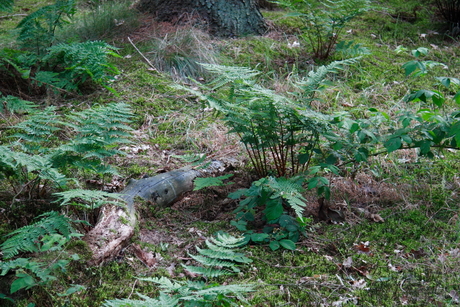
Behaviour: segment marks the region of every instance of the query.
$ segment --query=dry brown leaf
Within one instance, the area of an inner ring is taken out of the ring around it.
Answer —
[[[140,260],[149,267],[151,267],[155,265],[156,264],[156,260],[152,252],[147,252],[143,250],[142,250],[140,246],[136,244],[134,244],[133,247],[134,252],[137,258]]]

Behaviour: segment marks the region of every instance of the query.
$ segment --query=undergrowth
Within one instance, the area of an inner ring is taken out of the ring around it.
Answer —
[[[323,213],[342,212],[342,219],[314,217],[311,221],[295,214],[304,210],[313,212],[318,199],[317,193],[305,191],[309,184],[290,190],[287,183],[267,177],[235,195],[241,202],[221,200],[231,188],[205,188],[211,201],[196,208],[196,194],[187,195],[177,207],[160,210],[149,206],[154,216],[139,233],[138,239],[148,231],[167,234],[160,243],[144,244],[157,263],[153,268],[147,267],[126,248],[115,260],[98,267],[86,265],[90,256],[82,241],[70,240],[67,229],[48,229],[50,233],[26,233],[26,240],[12,246],[22,252],[8,259],[11,240],[3,245],[1,303],[26,307],[31,302],[43,302],[43,306],[62,305],[93,306],[124,298],[141,305],[134,293],[140,293],[141,299],[177,303],[176,299],[201,300],[206,292],[206,299],[235,300],[229,291],[224,299],[219,285],[228,282],[231,290],[243,290],[249,306],[394,306],[398,305],[451,306],[458,303],[459,270],[458,170],[458,112],[458,89],[454,76],[458,76],[458,42],[452,34],[453,28],[443,28],[434,14],[434,5],[410,1],[390,1],[383,4],[373,3],[369,10],[347,22],[340,33],[339,47],[323,65],[366,51],[371,55],[325,79],[323,90],[303,97],[314,113],[327,115],[327,124],[342,125],[340,141],[325,148],[347,141],[361,146],[354,154],[354,165],[341,165],[340,175],[334,167],[344,161],[345,154],[327,161],[329,165],[307,175],[319,186],[333,194],[322,206]],[[30,27],[43,39],[33,44],[22,34],[22,44],[30,51],[3,50],[2,67],[15,74],[16,89],[44,85],[40,92],[46,96],[37,106],[2,88],[0,130],[1,211],[2,235],[29,224],[23,231],[47,221],[46,215],[35,225],[34,217],[64,204],[63,213],[95,223],[98,209],[109,199],[110,194],[79,190],[79,185],[94,181],[99,189],[107,187],[114,175],[114,164],[123,177],[136,177],[177,168],[185,163],[174,157],[189,154],[206,154],[214,158],[231,157],[242,151],[235,139],[225,135],[221,118],[193,95],[184,94],[171,85],[191,76],[199,81],[194,92],[203,91],[202,83],[214,80],[196,63],[201,62],[249,67],[261,73],[250,80],[235,80],[245,94],[224,93],[217,88],[206,89],[214,99],[264,99],[283,96],[289,101],[302,97],[293,83],[308,80],[308,72],[318,69],[308,45],[300,39],[302,21],[280,10],[265,12],[274,31],[264,36],[215,41],[194,29],[177,29],[166,35],[159,29],[152,29],[151,35],[135,42],[154,67],[144,65],[138,51],[117,36],[131,29],[134,14],[125,2],[97,1],[92,3],[78,3],[75,10],[62,11],[77,20],[68,27],[63,19],[54,19],[56,28]],[[233,225],[246,233],[244,253],[254,261],[241,267],[202,257],[206,249],[195,249],[196,241],[205,241],[217,230],[236,231]],[[108,39],[120,50],[103,43],[95,43],[123,56],[86,65],[83,56],[95,51],[75,43],[90,38],[95,40]],[[190,280],[190,268],[200,261],[229,268],[235,275]],[[15,26],[22,16],[0,18],[2,47],[16,48],[14,37],[6,28]],[[238,170],[244,173],[246,188],[256,176],[239,154]],[[365,151],[368,140],[381,140],[386,153],[373,158],[374,151]],[[86,91],[89,79],[118,93],[119,99],[108,92]],[[35,4],[19,1],[9,14],[36,10]],[[128,105],[134,114],[116,123],[106,124]],[[201,218],[217,207],[224,220],[211,221]],[[130,120],[134,129],[134,144],[125,144]],[[247,91],[256,84],[264,88],[251,97]],[[272,175],[278,171],[273,162],[263,175]],[[251,293],[237,286],[242,284],[256,284]],[[305,145],[302,162],[309,157],[309,147]],[[48,62],[36,66],[37,54]],[[398,119],[401,126],[390,126],[389,119]],[[119,146],[124,146],[127,156],[119,156]],[[446,64],[429,67],[427,60]],[[374,130],[376,123],[383,124],[386,130]],[[113,100],[124,101],[127,105],[106,103]],[[423,69],[428,69],[428,75],[416,77]],[[412,71],[400,67],[405,63],[416,70]],[[411,114],[399,113],[404,108],[415,112]],[[284,171],[286,175],[294,164],[290,162]],[[89,97],[66,93],[74,90]],[[81,111],[96,103],[102,106]],[[9,296],[12,283],[16,292]],[[422,148],[401,150],[405,146]],[[80,232],[89,226],[78,225]],[[421,154],[436,157],[432,161]],[[104,129],[113,124],[119,128]],[[442,151],[437,147],[453,147]],[[239,210],[237,219],[232,211]]]

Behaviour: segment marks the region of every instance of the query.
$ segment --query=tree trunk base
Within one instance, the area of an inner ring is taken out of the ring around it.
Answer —
[[[207,24],[211,34],[224,37],[234,37],[252,34],[260,35],[266,32],[267,28],[262,15],[259,10],[258,0],[141,0],[137,7],[139,11],[155,14],[159,21],[178,22],[196,20],[199,24],[204,20]]]

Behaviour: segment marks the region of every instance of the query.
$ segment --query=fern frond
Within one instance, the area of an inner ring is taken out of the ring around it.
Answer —
[[[57,1],[53,4],[45,6],[30,14],[20,21],[16,28],[21,30],[17,39],[21,44],[23,48],[33,50],[38,54],[43,53],[46,48],[51,46],[54,40],[54,33],[57,27],[61,27],[65,23],[64,16],[72,16],[75,12],[75,0],[55,0]]]
[[[325,81],[328,74],[335,73],[339,71],[344,69],[344,67],[357,63],[361,57],[357,57],[355,58],[347,59],[339,61],[335,61],[327,65],[320,66],[315,70],[311,70],[308,74],[307,78],[297,83],[297,86],[303,90],[302,95],[310,98],[320,89],[326,85]]]
[[[229,248],[229,249],[241,247],[241,246],[246,245],[245,238],[243,237],[236,237],[229,234],[225,232],[218,232],[216,236],[215,237],[211,237],[211,241],[218,246]]]
[[[161,288],[169,292],[170,291],[175,291],[183,286],[184,285],[180,282],[175,282],[171,280],[168,278],[161,276],[163,277],[157,278],[158,277],[148,278],[138,278],[139,280],[151,282],[158,284]]]
[[[241,294],[244,294],[253,291],[254,287],[251,285],[241,285],[235,284],[237,285],[222,285],[211,287],[197,291],[195,292],[195,296],[200,296],[224,294],[224,295],[229,294],[236,295],[240,297]],[[183,297],[182,299],[187,300],[187,297]]]
[[[197,246],[197,251],[204,256],[206,256],[211,258],[215,258],[229,260],[234,261],[240,263],[248,263],[252,262],[252,260],[246,257],[243,253],[239,253],[235,252],[230,249],[226,249],[222,247],[218,247],[214,245],[207,240],[205,243],[210,248],[208,249],[201,249]]]
[[[118,299],[105,301],[102,306],[111,307],[153,307],[151,306],[160,307],[175,307],[179,306],[179,299],[173,296],[173,297],[165,293],[160,292],[158,298],[154,299],[144,295],[137,293],[138,296],[144,300],[124,299]]]
[[[117,194],[113,193],[109,193],[101,191],[95,190],[72,189],[64,192],[55,193],[53,194],[59,198],[53,202],[58,202],[62,206],[70,205],[79,206],[88,209],[93,209],[98,208],[105,204],[113,204],[119,206],[123,206],[123,201],[121,197]]]
[[[211,82],[212,90],[214,90],[237,80],[244,80],[248,82],[256,76],[260,74],[260,72],[249,68],[244,67],[228,66],[213,64],[209,64],[201,63],[200,65],[204,67],[208,71],[214,73],[218,76]]]
[[[234,262],[208,257],[206,257],[202,255],[194,255],[190,254],[188,255],[196,261],[205,266],[223,267],[227,267],[233,269],[235,273],[241,271],[236,267]]]
[[[33,224],[22,227],[8,234],[9,238],[5,242],[0,245],[1,251],[2,249],[4,259],[9,259],[21,252],[36,252],[40,251],[40,238],[46,235],[60,234],[69,239],[70,239],[73,232],[70,219],[54,211],[51,211],[39,216],[40,220]]]
[[[101,174],[116,174],[116,170],[108,165],[103,165],[103,160],[114,155],[125,153],[116,149],[117,145],[129,143],[130,132],[134,129],[128,126],[133,116],[132,110],[129,105],[122,103],[109,103],[111,104],[90,109],[68,116],[69,120],[66,125],[72,128],[76,132],[76,136],[68,143],[60,146],[56,149],[52,159],[55,166],[59,167],[67,165],[72,165],[87,170],[94,171]]]
[[[206,277],[214,277],[231,274],[239,272],[238,264],[253,262],[242,253],[236,252],[232,249],[241,245],[244,238],[237,238],[230,235],[221,233],[217,237],[212,239],[213,243],[208,240],[204,241],[209,249],[203,249],[196,247],[199,255],[193,255],[189,254],[194,260],[206,267],[207,268],[183,265],[183,267],[193,273],[202,275]],[[231,271],[222,269],[228,267]]]
[[[97,84],[107,86],[109,81],[113,80],[113,76],[119,73],[118,69],[109,62],[109,56],[119,57],[115,52],[118,48],[101,41],[87,41],[87,42],[68,44],[62,43],[51,47],[47,49],[48,53],[42,60],[50,66],[55,66],[63,68],[58,75],[59,82],[52,84],[62,89],[72,90],[77,89],[79,85],[90,79]]]
[[[12,113],[27,113],[34,112],[37,105],[32,102],[20,99],[20,98],[13,96],[7,95],[9,96],[3,97],[0,96],[0,113],[5,111],[5,110]]]
[[[36,174],[36,177],[41,179],[48,180],[58,186],[65,186],[67,182],[67,178],[56,169],[52,164],[49,156],[31,155],[21,152],[16,152],[5,146],[0,146],[0,172],[14,176],[18,176],[22,168],[25,168],[29,174]]]
[[[21,132],[14,134],[12,137],[16,138],[18,143],[28,152],[37,152],[41,150],[46,152],[47,146],[45,146],[58,138],[54,134],[61,129],[57,126],[61,124],[55,111],[56,109],[53,105],[41,111],[34,113],[25,120],[12,127],[22,130]]]
[[[209,267],[203,268],[205,267],[192,266],[184,265],[182,264],[183,267],[191,273],[196,274],[207,277],[208,278],[213,278],[226,275],[229,275],[233,274],[232,272],[218,268],[213,268]]]
[[[11,12],[13,8],[14,4],[14,0],[1,0],[0,3],[0,12]]]
[[[234,175],[232,174],[228,174],[224,175],[215,177],[202,177],[204,178],[199,177],[195,178],[193,182],[194,183],[194,187],[193,191],[195,191],[203,189],[207,187],[219,186],[223,186],[228,185],[233,183],[231,182],[226,184],[222,181],[229,178]]]
[[[291,207],[296,212],[297,216],[301,217],[307,201],[303,196],[302,193],[304,190],[301,184],[297,182],[295,177],[290,179],[269,177],[267,183],[267,185],[273,193],[271,197],[272,199],[279,198],[279,197],[287,201],[287,202]]]

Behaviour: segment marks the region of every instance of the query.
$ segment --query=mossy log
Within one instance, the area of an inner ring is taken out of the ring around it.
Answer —
[[[91,261],[92,264],[99,264],[112,259],[117,256],[122,248],[126,246],[133,235],[137,221],[137,217],[135,207],[135,198],[139,197],[156,205],[164,207],[169,206],[179,199],[182,194],[192,190],[194,186],[193,181],[196,177],[219,173],[225,168],[223,163],[218,161],[212,161],[206,169],[198,170],[188,167],[149,177],[137,180],[131,180],[126,187],[120,194],[127,204],[127,208],[123,208],[112,205],[103,206],[101,212],[99,220],[95,227],[82,238],[86,241],[93,254]]]
[[[259,9],[258,0],[140,0],[137,7],[139,11],[155,14],[159,21],[168,21],[173,22],[188,21],[204,21],[208,26],[211,33],[218,36],[229,37],[253,34],[261,35],[265,32],[267,28],[263,17]]]

